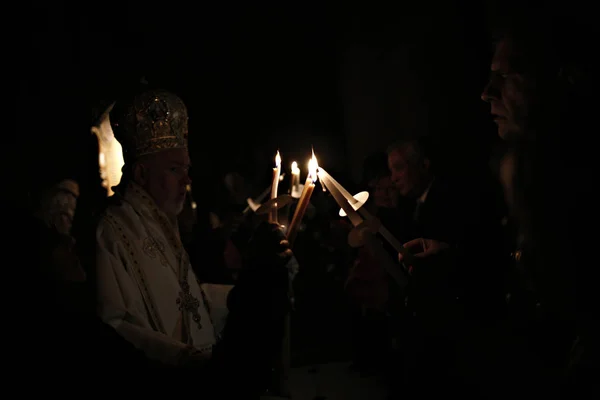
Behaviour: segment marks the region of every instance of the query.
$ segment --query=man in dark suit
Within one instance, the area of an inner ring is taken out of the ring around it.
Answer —
[[[410,267],[412,278],[406,302],[413,316],[402,324],[413,333],[408,335],[410,364],[407,369],[415,375],[409,380],[425,384],[433,379],[455,386],[455,380],[448,377],[457,373],[456,356],[458,342],[466,321],[475,320],[486,321],[502,310],[503,305],[502,286],[503,277],[500,266],[489,254],[499,254],[502,234],[500,222],[502,214],[497,205],[501,190],[494,190],[492,180],[480,182],[459,181],[443,175],[436,167],[432,143],[426,138],[401,140],[388,148],[388,160],[392,178],[403,198],[400,204],[403,216],[402,221],[393,231],[401,242],[407,242],[411,247],[418,246],[421,242],[410,240],[423,237],[435,239],[434,244],[442,251]],[[468,250],[477,255],[465,263],[457,255]],[[417,383],[421,395],[424,386]]]
[[[493,275],[498,272],[488,266],[481,268],[482,260],[490,252],[500,252],[502,208],[502,192],[492,179],[482,180],[475,182],[464,179],[458,180],[442,174],[435,164],[435,150],[431,141],[427,138],[418,138],[399,141],[388,148],[388,159],[393,181],[403,197],[400,206],[403,210],[402,226],[394,229],[400,241],[405,242],[407,247],[417,247],[423,243],[412,239],[419,238],[428,238],[436,240],[435,245],[449,250],[446,254],[454,254],[465,251],[481,256],[470,269],[467,265],[452,265],[455,257],[442,256],[428,260],[428,267],[413,269],[414,278],[427,274],[430,285],[436,281],[443,288],[452,284],[456,286],[451,298],[466,295],[465,291],[473,292],[476,288],[471,288],[469,282],[475,273],[480,283],[484,275]],[[490,291],[488,286],[484,291]]]

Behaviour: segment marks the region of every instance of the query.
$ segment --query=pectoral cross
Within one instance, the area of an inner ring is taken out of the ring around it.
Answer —
[[[179,311],[188,312],[192,314],[192,318],[198,325],[199,329],[202,329],[200,313],[198,311],[200,304],[199,300],[194,297],[190,292],[189,284],[186,282],[182,282],[181,285],[182,290],[179,294],[179,296],[176,301],[179,307]]]

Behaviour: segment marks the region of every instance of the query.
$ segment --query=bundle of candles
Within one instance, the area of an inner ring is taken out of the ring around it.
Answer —
[[[278,150],[275,159],[275,166],[273,170],[273,178],[271,186],[264,192],[264,198],[270,189],[270,200],[258,208],[257,213],[269,213],[269,221],[279,223],[278,211],[289,204],[295,199],[299,199],[290,224],[287,228],[288,241],[293,245],[303,218],[309,205],[316,181],[320,181],[324,189],[329,191],[340,208],[341,217],[347,216],[354,227],[349,237],[349,243],[355,247],[365,245],[370,241],[369,235],[379,233],[397,252],[402,254],[406,263],[412,263],[413,257],[393,235],[381,223],[376,217],[372,215],[362,206],[368,199],[368,192],[361,192],[353,196],[325,170],[319,166],[314,151],[308,165],[308,174],[304,185],[300,185],[300,170],[296,161],[292,163],[289,195],[278,195],[279,184],[282,175],[281,171],[282,159]]]
[[[353,196],[326,171],[319,166],[313,149],[312,156],[308,164],[308,173],[304,186],[300,185],[300,170],[296,162],[292,162],[290,186],[290,195],[278,195],[279,184],[281,180],[281,157],[278,150],[275,160],[272,184],[262,195],[266,197],[270,189],[271,199],[257,208],[249,198],[249,207],[259,214],[269,213],[269,221],[279,224],[278,211],[295,199],[298,200],[291,222],[287,229],[287,238],[291,248],[293,247],[300,225],[308,207],[317,179],[321,182],[323,189],[329,191],[341,209],[339,215],[348,217],[354,228],[349,237],[349,243],[356,247],[364,245],[401,288],[405,288],[407,284],[407,277],[392,259],[374,235],[378,232],[397,252],[402,254],[405,263],[410,264],[414,261],[412,256],[403,246],[381,223],[376,217],[372,215],[362,206],[368,200],[368,192],[361,192]],[[289,317],[285,325],[285,340],[281,356],[280,364],[277,369],[279,374],[280,390],[284,393],[290,390],[286,387],[290,365],[289,332]]]

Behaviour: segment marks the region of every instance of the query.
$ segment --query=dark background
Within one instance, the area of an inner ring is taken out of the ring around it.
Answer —
[[[275,151],[281,149],[284,171],[294,159],[304,168],[313,145],[321,164],[343,183],[358,182],[364,157],[403,136],[429,134],[441,141],[445,165],[459,171],[474,171],[487,162],[495,135],[485,104],[478,98],[487,78],[491,52],[489,23],[496,12],[489,2],[396,2],[385,7],[300,3],[293,5],[248,5],[233,3],[207,4],[178,1],[81,3],[59,1],[48,4],[24,2],[11,14],[18,22],[10,35],[17,51],[13,59],[19,88],[17,139],[28,156],[30,177],[53,170],[63,174],[82,175],[82,166],[95,156],[90,150],[90,124],[107,103],[136,91],[143,76],[151,87],[162,87],[180,95],[188,105],[190,117],[190,143],[195,179],[202,178],[206,172],[240,167],[268,183]]]
[[[5,3],[3,11],[4,38],[9,50],[3,48],[6,83],[16,83],[17,113],[5,112],[5,119],[17,121],[12,131],[5,132],[4,161],[9,161],[9,171],[19,172],[17,186],[6,187],[19,195],[39,183],[71,175],[87,187],[101,188],[90,126],[111,101],[134,94],[143,76],[152,87],[164,88],[181,96],[190,110],[190,144],[196,200],[222,176],[228,169],[237,168],[256,181],[258,193],[270,183],[274,154],[280,148],[287,173],[292,160],[299,161],[304,176],[312,145],[321,165],[347,187],[359,180],[364,157],[404,136],[431,135],[440,142],[442,170],[475,178],[487,168],[492,148],[499,143],[486,105],[479,98],[487,79],[491,54],[491,27],[507,13],[519,11],[524,2],[490,1],[443,1],[393,2],[385,6],[300,2],[288,4],[243,5],[232,2],[207,3],[167,0],[140,2],[96,2],[70,1]],[[340,308],[327,309],[313,292],[309,294],[323,319],[310,315],[307,338],[326,343],[314,352],[328,354],[340,341],[339,331],[349,330],[333,316]],[[325,282],[314,279],[322,294],[331,289]],[[12,89],[7,89],[4,97],[12,102]]]

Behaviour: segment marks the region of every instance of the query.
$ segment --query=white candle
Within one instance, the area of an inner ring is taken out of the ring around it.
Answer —
[[[259,208],[264,199],[269,195],[272,190],[272,185],[269,185],[256,199],[248,198],[247,200],[248,206],[243,210],[243,214],[247,214],[250,210],[255,211]],[[285,173],[282,173],[280,177],[280,183],[285,174]]]
[[[332,195],[337,203],[346,213],[351,222],[355,227],[361,224],[363,220],[350,204],[345,196],[342,194],[337,185],[334,184],[329,175],[323,170],[319,168],[318,176],[323,184]]]
[[[320,176],[321,174],[326,177],[326,179],[330,180],[332,184],[336,186],[336,187],[339,191],[350,204],[354,204],[357,203],[357,200],[340,184],[329,174],[323,169],[319,167],[319,172]]]
[[[293,161],[291,168],[291,175],[290,194],[295,198],[299,196],[300,176],[300,170],[298,167],[297,162]]]
[[[277,165],[273,169],[273,179],[271,189],[271,199],[277,199],[278,188],[281,172],[281,156],[278,150],[275,158],[275,163]],[[270,221],[277,223],[277,206],[275,205],[272,210],[270,217]]]
[[[295,210],[291,223],[288,230],[287,237],[291,247],[292,246],[301,222],[308,206],[315,186],[315,182],[317,178],[318,163],[313,151],[313,156],[309,163],[309,171],[303,190]]]
[[[375,258],[379,261],[381,266],[387,271],[402,289],[407,286],[406,278],[391,259],[389,255],[383,248],[378,240],[376,240],[369,228],[362,236],[364,244]],[[337,185],[334,184],[331,177],[326,172],[322,173],[320,168],[319,173],[320,180],[328,189],[340,207],[346,212],[348,217],[355,228],[362,224],[363,220],[356,210],[350,204]]]
[[[375,231],[379,232],[383,237],[397,252],[402,254],[405,258],[406,262],[413,261],[412,254],[407,251],[403,246],[392,234],[389,230],[382,225],[379,219],[369,213],[365,207],[358,208],[358,213],[367,221],[376,226]],[[354,205],[358,202],[350,193],[329,174],[321,168],[319,168],[319,176],[329,182],[327,189],[335,196],[330,187],[334,187],[338,192],[346,201],[345,203]],[[337,202],[347,215],[348,213],[347,208],[342,207],[342,203]],[[354,227],[358,225],[353,223]],[[351,208],[354,212],[354,207]]]

